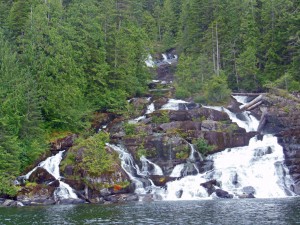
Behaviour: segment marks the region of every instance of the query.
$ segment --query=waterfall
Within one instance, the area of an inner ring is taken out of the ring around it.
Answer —
[[[139,180],[138,176],[142,177],[146,175],[142,174],[138,166],[134,161],[132,156],[123,148],[122,147],[110,144],[107,143],[106,145],[114,150],[119,153],[119,157],[121,161],[121,166],[123,169],[127,174],[131,180],[135,185],[135,192],[139,194],[143,194],[147,193],[148,190],[144,189],[144,183],[140,178]],[[150,180],[149,183],[151,183]]]
[[[131,156],[125,149],[118,146],[106,144],[118,152],[122,163],[122,167],[136,186],[136,193],[142,195],[150,192],[154,196],[160,196],[156,199],[169,200],[187,200],[210,199],[217,195],[209,195],[206,189],[199,184],[208,182],[215,179],[220,187],[214,187],[226,191],[236,198],[241,197],[250,192],[257,198],[267,198],[284,197],[293,195],[289,188],[292,184],[292,180],[288,174],[288,170],[284,164],[284,157],[282,147],[278,144],[276,136],[269,134],[263,136],[260,141],[257,136],[250,139],[248,146],[238,147],[225,149],[221,152],[210,155],[207,159],[213,161],[214,165],[213,169],[207,172],[200,173],[195,163],[197,161],[195,157],[199,154],[192,144],[188,143],[191,149],[190,155],[185,162],[175,166],[169,177],[178,178],[177,180],[167,182],[164,188],[156,187],[148,177],[150,175],[165,175],[160,167],[153,163],[145,157],[141,157],[142,169],[140,169]],[[220,111],[227,113],[232,122],[236,122],[239,127],[245,128],[246,132],[257,131],[259,122],[250,112],[246,111],[236,114],[225,108],[226,107],[202,106],[204,107]],[[168,103],[162,106],[161,110],[179,110],[179,104],[186,104],[186,101],[173,99],[169,99]],[[235,99],[243,105],[247,103],[247,97],[235,96]],[[192,164],[195,168],[195,175],[186,175],[191,173]],[[149,105],[147,110],[156,110]],[[200,154],[199,159],[203,160]]]
[[[247,104],[248,102],[247,101],[248,97],[246,96],[231,96],[235,99],[236,99],[237,102],[242,104],[243,105],[239,106],[240,109],[244,107],[243,106]]]
[[[149,114],[150,114],[155,111],[155,108],[154,103],[152,103],[148,105],[147,108],[146,112],[145,114],[134,119],[128,121],[128,123],[135,124],[145,119],[146,119],[146,115]],[[147,98],[147,101],[150,102],[151,98]]]
[[[182,171],[184,168],[184,164],[178,164],[180,165],[176,165],[170,175],[170,177],[178,177],[178,178],[182,176]]]
[[[224,107],[214,106],[203,106],[203,107],[227,113],[227,114],[231,120],[233,122],[237,123],[238,126],[245,129],[247,133],[248,132],[253,131],[257,131],[259,125],[259,121],[249,112],[246,111],[239,114],[238,115],[232,112]]]
[[[140,158],[140,162],[141,161],[143,165],[142,170],[146,175],[163,175],[163,172],[161,168],[156,164],[147,159],[145,156],[143,156]],[[151,170],[149,170],[149,166],[147,165],[152,165],[153,167],[153,169]]]
[[[147,109],[146,114],[150,114],[155,111],[155,107],[153,103],[151,103],[148,107],[147,105]]]
[[[59,187],[55,190],[54,195],[55,200],[68,199],[76,199],[78,198],[74,191],[73,190],[69,185],[65,183],[60,180],[61,178],[59,170],[59,165],[62,159],[62,154],[63,156],[64,151],[59,151],[56,155],[49,157],[45,160],[39,163],[39,165],[29,172],[23,177],[27,180],[28,180],[30,176],[38,167],[43,168],[52,175],[57,181],[58,179],[60,184]]]
[[[179,104],[188,103],[188,102],[182,100],[170,99],[169,99],[167,104],[163,105],[161,109],[164,110],[179,110]]]
[[[277,142],[277,138],[272,135],[265,135],[262,140],[259,140],[255,137],[251,139],[248,146],[227,149],[221,152],[209,156],[209,159],[214,160],[214,168],[211,178],[218,180],[221,184],[221,188],[235,195],[242,195],[245,188],[250,186],[255,192],[255,197],[261,198],[284,197],[288,194],[289,185],[291,182],[290,176],[286,175],[283,162],[284,158],[282,147]]]
[[[151,55],[149,53],[147,60],[145,60],[145,62],[148,68],[149,67],[154,67],[155,65],[155,64]]]

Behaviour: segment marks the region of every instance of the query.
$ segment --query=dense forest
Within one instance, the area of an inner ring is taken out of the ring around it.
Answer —
[[[143,95],[151,78],[151,73],[144,63],[148,55],[175,49],[179,57],[176,75],[176,95],[179,99],[192,97],[196,102],[211,101],[221,101],[232,91],[261,92],[273,87],[281,88],[291,91],[300,91],[300,16],[298,0],[184,0],[83,0],[0,0],[0,184],[0,193],[14,194],[11,181],[38,158],[47,148],[50,141],[62,134],[84,131],[90,127],[92,113],[96,111],[107,111],[121,114],[127,112],[127,98]]]

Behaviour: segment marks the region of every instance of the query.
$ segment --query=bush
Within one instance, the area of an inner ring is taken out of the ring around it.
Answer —
[[[92,136],[87,139],[78,139],[77,144],[73,149],[69,150],[66,158],[64,161],[74,164],[71,162],[76,159],[74,154],[80,150],[78,149],[83,149],[82,156],[82,160],[78,162],[74,163],[77,171],[85,171],[89,176],[93,176],[95,177],[99,176],[103,173],[112,171],[115,159],[115,155],[111,154],[106,151],[106,144],[109,140],[109,135],[103,132],[99,132],[99,133]],[[63,161],[63,166],[66,166],[64,162]]]
[[[195,143],[194,143],[198,151],[202,154],[206,154],[214,149],[214,146],[213,145],[209,145],[205,139],[203,138],[201,138],[197,140],[196,139]]]
[[[124,131],[126,135],[134,135],[136,134],[136,130],[135,129],[136,125],[134,124],[126,123],[122,126],[124,127]]]
[[[156,124],[168,123],[170,120],[169,118],[168,111],[160,111],[160,115],[154,115],[152,118],[152,122]]]

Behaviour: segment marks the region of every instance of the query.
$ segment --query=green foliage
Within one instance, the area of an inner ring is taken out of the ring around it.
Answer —
[[[152,118],[152,122],[156,124],[168,123],[170,121],[168,111],[160,111],[159,115],[153,115]]]
[[[126,123],[123,125],[124,129],[126,135],[131,136],[136,134],[136,125],[134,124],[128,123]]]
[[[208,82],[207,83],[204,90],[206,102],[211,103],[218,103],[225,102],[229,99],[231,92],[227,85],[226,78],[224,75],[219,75],[221,76],[215,76]]]
[[[138,159],[143,156],[145,156],[146,158],[147,154],[147,150],[142,147],[139,147],[136,154]]]
[[[189,154],[185,151],[179,151],[181,152],[177,152],[176,155],[176,159],[184,159],[188,158]]]
[[[285,89],[285,90],[290,92],[295,91],[300,91],[300,84],[297,80],[296,82],[291,75],[292,74],[286,73],[284,75],[273,82],[268,81],[265,85],[266,88],[271,89],[277,88],[281,89]]]
[[[76,146],[73,151],[82,148],[84,149],[82,159],[82,161],[78,163],[78,169],[85,171],[85,173],[91,176],[100,176],[102,173],[109,172],[113,169],[114,160],[114,156],[112,154],[108,154],[105,149],[105,145],[109,140],[109,135],[103,132],[99,132],[99,133],[92,136],[87,139],[82,140],[78,140],[78,144]],[[70,162],[75,155],[70,154],[68,159]]]
[[[206,154],[213,150],[214,148],[214,146],[208,144],[206,140],[203,138],[201,138],[195,141],[194,142],[195,145],[197,149],[200,153],[205,155]]]

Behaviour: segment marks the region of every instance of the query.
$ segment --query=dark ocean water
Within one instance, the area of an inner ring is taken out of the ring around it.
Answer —
[[[219,200],[185,201],[138,202],[129,204],[115,205],[59,205],[40,207],[2,208],[0,208],[0,224],[98,224],[209,224],[213,225],[220,224],[224,225],[249,224],[274,224],[278,225],[289,224],[300,224],[300,198],[283,198],[281,199],[241,199]]]

